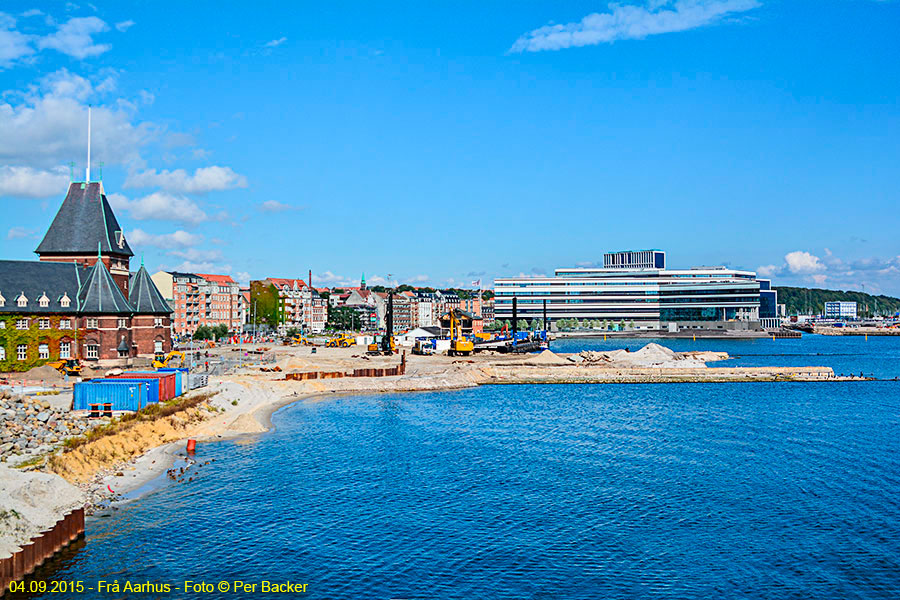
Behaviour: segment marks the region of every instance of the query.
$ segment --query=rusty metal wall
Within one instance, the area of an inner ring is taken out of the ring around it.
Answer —
[[[32,572],[46,560],[70,543],[84,534],[85,522],[85,516],[83,507],[69,512],[50,529],[31,539],[30,543],[24,545],[15,553],[11,556],[0,560],[0,595],[4,594],[12,582],[20,580]]]

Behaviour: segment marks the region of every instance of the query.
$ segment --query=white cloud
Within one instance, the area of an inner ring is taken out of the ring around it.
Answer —
[[[164,265],[160,265],[160,269],[167,270],[172,270],[182,272],[206,273],[219,274],[230,274],[233,270],[231,265],[227,264],[221,264],[207,261],[199,262],[187,260],[171,268]]]
[[[283,203],[273,200],[268,200],[260,204],[260,209],[264,212],[281,212],[297,208],[288,204]]]
[[[757,272],[759,276],[766,277],[771,277],[780,273],[781,268],[775,265],[766,265],[757,267]]]
[[[0,68],[8,68],[18,60],[36,53],[31,44],[32,36],[23,34],[15,30],[16,19],[4,13],[0,12]]]
[[[823,259],[807,251],[794,251],[786,254],[782,265],[763,265],[756,270],[761,277],[777,277],[776,285],[810,285],[840,289],[865,290],[872,293],[890,293],[894,295],[900,294],[900,256],[892,256],[885,258],[871,257],[847,261],[835,256],[830,250],[825,249]]]
[[[316,287],[356,287],[360,282],[351,278],[335,274],[330,271],[319,272],[313,272],[313,285]]]
[[[287,41],[287,37],[282,37],[280,38],[271,40],[265,44],[265,47],[271,48],[276,47],[282,44]]]
[[[790,272],[796,274],[808,274],[826,270],[826,267],[817,256],[811,254],[805,251],[794,251],[785,255],[785,261]]]
[[[245,177],[234,172],[230,167],[212,166],[195,169],[194,175],[189,175],[184,169],[166,170],[158,172],[154,169],[129,174],[125,182],[125,188],[138,188],[159,187],[171,192],[186,193],[204,193],[246,187],[248,182]]]
[[[111,205],[116,209],[127,211],[132,219],[139,220],[156,220],[180,222],[196,224],[209,220],[208,214],[192,200],[186,197],[173,195],[165,192],[155,192],[141,198],[130,200],[122,194],[114,193],[107,195]]]
[[[608,7],[609,12],[590,14],[578,22],[563,24],[548,24],[521,36],[511,47],[510,52],[534,52],[600,44],[629,39],[643,39],[647,36],[688,30],[716,23],[727,15],[748,11],[761,5],[757,0],[649,0],[645,6],[610,3]]]
[[[111,45],[94,43],[93,35],[108,31],[109,27],[104,21],[96,17],[86,17],[73,18],[65,23],[60,25],[55,33],[39,38],[36,45],[40,49],[53,49],[72,57],[82,60],[89,57],[99,55],[111,49]]]
[[[7,239],[11,240],[16,239],[26,238],[32,236],[38,231],[16,226],[9,229],[7,233]]]
[[[150,234],[138,228],[127,233],[126,237],[130,245],[137,246],[152,246],[170,249],[174,247],[179,247],[183,248],[201,244],[204,238],[199,234],[195,234],[182,230],[177,230],[171,233],[165,234]]]
[[[125,32],[136,24],[133,20],[127,20],[115,24],[115,28],[120,32]]]
[[[0,163],[14,164],[44,168],[55,167],[76,157],[82,157],[85,152],[87,109],[83,102],[90,100],[98,103],[110,86],[108,77],[95,86],[92,82],[65,69],[61,69],[42,78],[38,84],[19,94],[21,99],[18,103],[0,102]],[[92,113],[92,144],[94,156],[108,164],[123,164],[140,160],[139,149],[152,139],[155,128],[151,123],[133,123],[132,108],[120,102],[118,106],[95,104]]]
[[[68,177],[65,167],[59,167],[49,170],[35,169],[30,167],[16,166],[0,166],[0,196],[7,196],[21,198],[43,198],[64,195],[67,189]]]
[[[223,256],[220,250],[214,249],[204,250],[206,249],[188,248],[183,250],[173,250],[167,254],[188,260],[205,262],[221,260]]]
[[[41,10],[37,9],[29,9],[20,14],[22,15],[20,16],[25,17],[41,16],[44,14]]]
[[[249,282],[252,276],[247,272],[237,272],[232,276],[238,283],[245,286],[249,285]]]

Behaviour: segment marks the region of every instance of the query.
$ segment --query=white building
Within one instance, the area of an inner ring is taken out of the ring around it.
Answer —
[[[857,319],[857,302],[839,301],[826,301],[824,304],[824,317],[827,319]]]
[[[511,321],[513,297],[517,305],[517,318],[526,320],[541,319],[545,301],[548,319],[551,323],[561,319],[602,320],[617,328],[624,322],[628,329],[677,331],[683,329],[759,330],[760,284],[754,272],[718,267],[701,267],[679,270],[666,269],[664,252],[656,250],[610,253],[604,256],[604,268],[558,268],[553,277],[518,277],[495,279],[495,319]]]

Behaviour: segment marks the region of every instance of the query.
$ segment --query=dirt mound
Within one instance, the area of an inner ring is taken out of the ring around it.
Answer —
[[[524,361],[528,364],[535,365],[545,365],[549,366],[556,365],[571,365],[570,361],[556,354],[549,350],[545,350],[538,354],[530,356]]]
[[[68,512],[84,504],[84,497],[80,490],[56,475],[37,472],[23,472],[0,465],[0,536],[0,557],[7,556],[16,550],[20,544],[25,543],[34,535],[52,526]]]
[[[635,352],[629,352],[625,350],[599,351],[583,351],[579,355],[585,363],[596,364],[607,364],[612,367],[646,367],[669,368],[705,368],[705,364],[701,357],[692,355],[683,355],[675,352],[668,348],[655,343],[650,343]]]
[[[29,380],[42,380],[48,382],[59,382],[64,380],[64,376],[57,370],[47,365],[42,365],[44,366],[35,367],[24,373],[23,378]]]

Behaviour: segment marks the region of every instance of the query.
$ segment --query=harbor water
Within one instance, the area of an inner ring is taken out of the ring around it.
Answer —
[[[871,599],[900,597],[900,382],[611,385],[486,386],[462,391],[337,398],[291,404],[274,415],[275,430],[261,436],[198,446],[198,461],[187,483],[167,482],[148,494],[90,521],[86,542],[40,573],[44,579],[170,582],[268,579],[309,584],[303,597],[325,599],[408,598],[563,599],[610,598],[761,598]],[[900,375],[900,339],[824,338],[806,335],[803,340],[663,342],[674,349],[723,349],[736,356],[729,364],[812,364],[889,379]],[[119,595],[87,592],[81,598],[234,598],[234,593]],[[555,350],[601,349],[602,340],[568,340]],[[609,341],[608,346],[639,348],[646,340]]]

